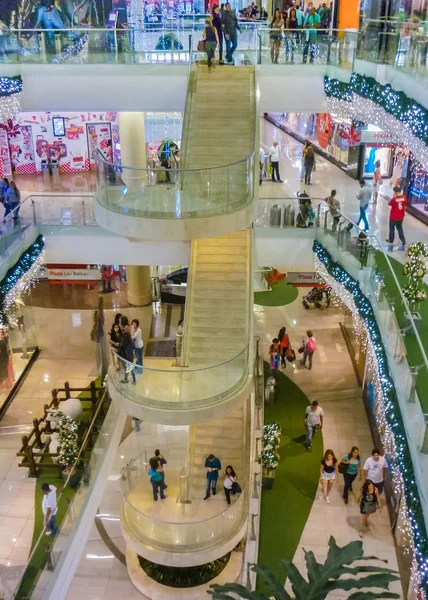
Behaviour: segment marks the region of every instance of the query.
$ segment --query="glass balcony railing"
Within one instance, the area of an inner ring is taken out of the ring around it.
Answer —
[[[155,367],[156,360],[146,359],[143,367],[122,358],[112,351],[112,364],[109,370],[109,385],[113,385],[119,393],[129,400],[145,407],[161,410],[182,411],[205,408],[220,403],[227,397],[238,391],[248,378],[249,368],[249,345],[247,345],[237,355],[219,364],[197,368],[188,368],[172,367],[168,369]]]
[[[152,489],[147,472],[149,466],[142,453],[122,470],[121,481],[123,500],[123,509],[121,517],[125,522],[129,533],[132,537],[151,549],[156,551],[176,553],[193,553],[203,551],[226,543],[239,533],[247,519],[251,491],[249,487],[251,452],[251,429],[250,404],[248,400],[244,408],[244,427],[242,443],[240,451],[240,462],[243,471],[238,476],[242,491],[239,495],[233,496],[231,505],[223,507],[221,502],[209,508],[202,498],[205,488],[198,486],[195,493],[192,487],[196,479],[205,483],[205,472],[195,475],[194,451],[195,447],[195,436],[189,431],[188,450],[186,464],[179,477],[186,479],[186,497],[183,499],[183,483],[174,485],[174,474],[168,469],[168,489],[166,494],[171,498],[177,491],[178,495],[177,504],[168,511],[168,520],[162,518],[158,512],[154,513]]]

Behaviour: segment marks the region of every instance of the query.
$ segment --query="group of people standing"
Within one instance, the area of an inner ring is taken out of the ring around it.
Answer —
[[[286,332],[286,327],[282,327],[279,331],[278,336],[272,339],[272,342],[269,348],[270,371],[270,375],[278,380],[278,371],[280,366],[286,369],[287,361],[291,363],[295,361],[296,356],[290,341],[289,335]],[[316,343],[312,330],[306,330],[306,337],[302,341],[298,351],[303,356],[299,363],[305,367],[308,360],[308,369],[312,370],[312,364],[313,356],[316,350]]]
[[[136,375],[143,373],[143,349],[144,345],[141,328],[138,319],[133,319],[130,324],[127,316],[117,313],[116,315],[109,334],[110,340],[110,346],[117,352],[116,368],[123,371],[123,378],[121,383],[128,383],[130,372],[132,377],[132,384],[136,385]]]
[[[9,182],[8,178],[4,177],[4,178],[0,180],[0,201],[5,208],[4,219],[11,213],[13,213],[13,220],[15,224],[18,219],[19,208],[21,201],[21,194],[16,184],[13,180]]]

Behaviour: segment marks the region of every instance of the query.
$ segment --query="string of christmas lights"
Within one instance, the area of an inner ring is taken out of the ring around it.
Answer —
[[[327,98],[326,105],[326,110],[342,117],[357,119],[376,125],[388,133],[394,142],[406,145],[424,167],[428,169],[428,110],[401,92],[396,91],[388,84],[384,87],[373,79],[353,72],[349,84],[325,76],[324,87]]]
[[[59,64],[65,63],[72,64],[77,64],[86,63],[88,58],[88,53],[89,37],[86,33],[74,43],[69,46],[51,61],[54,63]]]
[[[263,430],[263,445],[261,457],[263,469],[264,468],[269,471],[274,470],[277,466],[279,462],[279,454],[276,452],[280,445],[281,427],[278,422],[273,423],[264,425]]]
[[[16,300],[31,286],[35,283],[43,265],[44,253],[43,254],[44,243],[43,236],[39,235],[35,242],[23,253],[15,265],[9,269],[5,276],[0,282],[0,326],[8,324],[8,315],[13,310]]]
[[[20,76],[10,77],[0,76],[0,122],[2,122],[12,118],[18,114],[21,108],[22,88],[22,80]]]
[[[316,272],[321,279],[331,286],[336,296],[341,299],[350,311],[358,333],[364,331],[366,337],[367,371],[373,386],[375,402],[374,412],[378,430],[381,435],[386,458],[391,469],[394,491],[397,497],[401,496],[400,517],[398,526],[406,552],[412,556],[412,581],[416,591],[423,600],[426,600],[428,591],[428,539],[419,491],[415,480],[412,461],[395,387],[389,372],[387,356],[373,309],[368,299],[362,292],[357,281],[350,276],[344,268],[333,260],[330,255],[320,243],[315,240],[314,247]]]

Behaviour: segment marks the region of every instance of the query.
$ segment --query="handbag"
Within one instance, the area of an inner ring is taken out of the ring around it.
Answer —
[[[273,171],[273,169],[272,164],[269,164],[268,169],[268,173],[271,175]]]
[[[362,514],[371,514],[376,512],[376,503],[374,502],[368,502],[364,500],[362,502]]]
[[[339,473],[343,475],[348,472],[349,466],[350,465],[342,462],[340,462],[338,466],[338,469]]]
[[[199,40],[197,46],[197,51],[201,52],[205,52],[205,41],[203,40]]]
[[[286,359],[291,363],[295,361],[296,359],[296,355],[293,348],[289,347],[286,352]]]
[[[233,481],[231,491],[232,489],[232,494],[241,493],[241,487],[238,482],[234,482]]]
[[[305,348],[305,344],[304,343],[299,347],[298,352],[300,354],[302,354],[304,352]]]

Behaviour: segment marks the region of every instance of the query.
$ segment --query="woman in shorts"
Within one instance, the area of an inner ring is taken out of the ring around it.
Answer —
[[[335,456],[333,451],[331,449],[327,449],[321,462],[320,469],[320,482],[323,495],[327,503],[330,503],[329,495],[332,487],[336,479],[337,470],[338,466],[338,462]]]
[[[361,494],[359,499],[360,505],[361,522],[359,534],[362,539],[364,536],[364,527],[369,527],[368,520],[370,515],[376,512],[378,506],[380,513],[382,509],[380,502],[378,490],[370,479],[367,479],[361,489]]]

